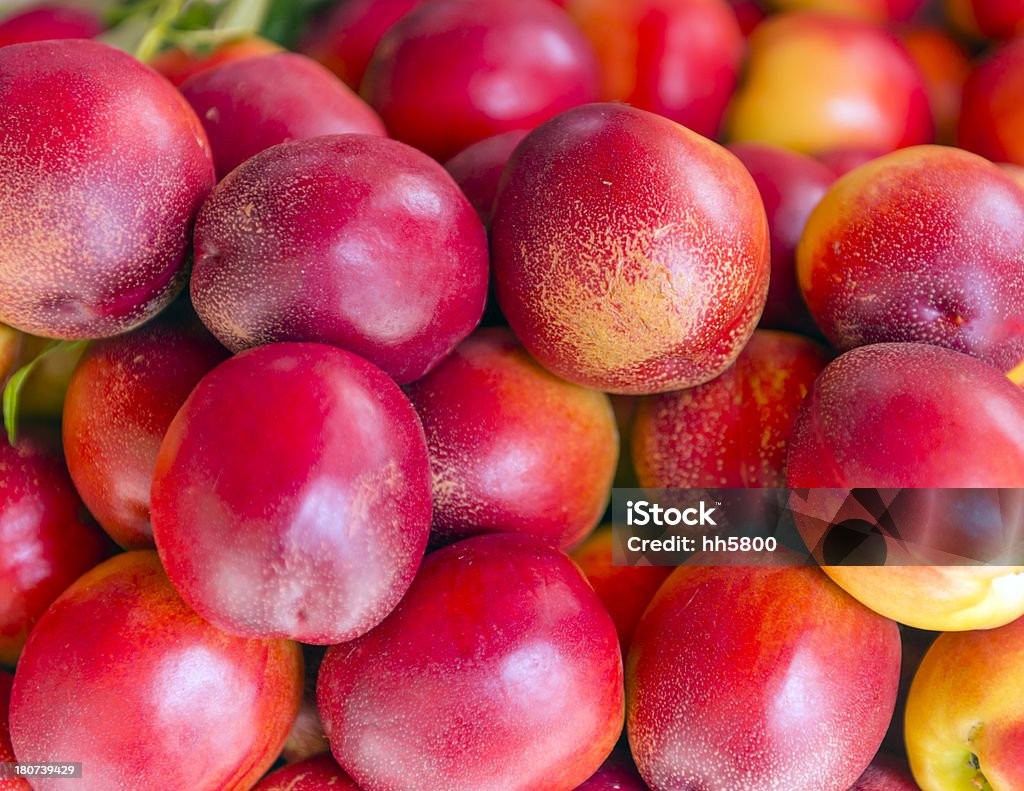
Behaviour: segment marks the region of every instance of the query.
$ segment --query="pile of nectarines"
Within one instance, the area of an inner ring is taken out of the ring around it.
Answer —
[[[1024,564],[1003,549],[1024,534],[1024,0],[0,0],[0,380],[5,438],[0,441],[0,791],[571,791],[1024,791]],[[697,551],[676,567],[625,563],[609,513],[613,489],[769,489],[792,508],[791,544],[763,552]],[[882,502],[891,525],[843,561],[829,521],[855,489],[865,509]]]

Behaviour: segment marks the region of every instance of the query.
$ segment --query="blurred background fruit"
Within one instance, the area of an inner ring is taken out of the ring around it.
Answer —
[[[813,154],[839,148],[873,148],[887,150],[932,141],[934,131],[924,78],[904,46],[894,36],[873,25],[853,19],[814,13],[799,13],[775,17],[759,25],[750,38],[750,53],[744,79],[733,98],[727,128],[730,141],[767,143]]]

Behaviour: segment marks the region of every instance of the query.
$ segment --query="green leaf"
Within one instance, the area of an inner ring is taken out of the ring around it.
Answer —
[[[2,399],[2,405],[4,424],[10,444],[14,445],[17,439],[18,416],[20,407],[20,394],[25,384],[33,372],[44,359],[52,354],[63,352],[70,354],[83,348],[88,344],[89,340],[80,340],[68,341],[55,340],[49,344],[33,359],[24,365],[9,378],[4,389]]]

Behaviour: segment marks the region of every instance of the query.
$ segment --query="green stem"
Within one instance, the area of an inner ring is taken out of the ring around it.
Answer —
[[[135,57],[142,62],[147,62],[159,52],[173,23],[182,11],[185,0],[161,0],[154,16],[152,24],[142,38],[134,53]]]

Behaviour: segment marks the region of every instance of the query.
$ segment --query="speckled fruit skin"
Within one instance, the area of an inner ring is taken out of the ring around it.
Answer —
[[[74,372],[65,398],[62,423],[64,451],[71,477],[89,510],[112,539],[126,549],[150,548],[154,545],[149,515],[150,489],[157,453],[172,419],[202,376],[226,358],[227,352],[208,335],[160,323],[92,344]]]
[[[728,126],[731,141],[763,142],[813,154],[837,148],[877,148],[888,150],[932,141],[933,127],[923,76],[905,48],[893,35],[869,23],[818,13],[796,13],[778,16],[760,24],[750,38],[750,55],[746,68],[747,75],[733,99]],[[792,88],[799,81],[800,90]]]
[[[55,598],[80,575],[106,557],[110,548],[102,533],[90,519],[70,480],[57,443],[47,435],[22,435],[13,448],[4,437],[0,445],[0,664],[14,665],[31,628]]]
[[[725,0],[568,0],[566,8],[591,40],[601,62],[602,80],[601,99],[607,101],[620,101],[669,118],[700,134],[711,137],[716,135],[736,84],[745,49],[744,37],[734,13]]]
[[[252,791],[361,791],[352,779],[337,764],[328,752],[279,769],[265,777]]]
[[[941,143],[952,143],[955,137],[955,129],[960,112],[961,98],[964,83],[970,71],[970,63],[964,50],[951,35],[940,29],[922,26],[905,31],[901,36],[903,43],[923,74],[935,123],[937,141]]]
[[[259,36],[248,36],[226,42],[207,52],[192,52],[176,47],[165,49],[150,60],[149,65],[176,86],[180,86],[191,77],[213,67],[246,58],[281,52],[281,46]]]
[[[234,351],[273,341],[315,341],[337,345],[365,357],[404,385],[429,371],[475,328],[483,313],[487,290],[488,260],[486,233],[475,211],[443,168],[412,148],[385,138],[362,135],[336,135],[283,144],[254,157],[219,184],[199,214],[195,237],[196,259],[190,291],[198,315],[219,340]]]
[[[834,175],[827,166],[804,155],[778,147],[752,143],[740,143],[729,146],[729,150],[743,163],[755,181],[766,210],[770,235],[771,273],[767,300],[759,325],[764,328],[790,330],[814,335],[817,329],[807,310],[796,281],[795,251],[808,217],[834,181]]]
[[[851,787],[848,791],[919,791],[908,770],[902,762],[886,756],[877,757],[860,778]]]
[[[806,567],[678,567],[658,592],[635,633],[627,665],[627,729],[632,752],[641,775],[654,791],[687,788],[738,791],[791,791],[795,789],[846,791],[868,765],[880,744],[893,711],[899,678],[900,644],[897,626],[857,603],[815,569]]]
[[[1024,725],[1024,707],[1019,691],[1024,683],[1024,618],[996,629],[940,635],[925,656],[911,686],[905,720],[907,750],[913,774],[922,791],[972,791],[979,788],[1009,791],[1024,787],[1024,741],[1020,738]]]
[[[787,485],[794,488],[885,487],[1020,487],[1024,481],[1024,393],[997,370],[969,356],[926,344],[882,344],[854,349],[831,363],[816,381],[802,407],[790,441],[787,462]],[[1024,568],[997,566],[826,566],[825,571],[846,590],[874,610],[910,626],[937,631],[992,628],[1024,615]],[[944,531],[955,531],[958,523],[951,522]]]
[[[718,145],[658,115],[617,104],[593,104],[568,111],[531,133],[515,150],[504,174],[492,225],[492,258],[498,301],[512,329],[539,363],[566,380],[609,392],[639,394],[681,389],[712,379],[733,361],[753,330],[765,303],[770,265],[767,222],[756,184],[738,160]]]
[[[21,43],[62,39],[88,39],[98,35],[103,31],[103,26],[99,18],[89,10],[64,6],[48,5],[33,5],[33,7],[6,17],[0,23],[0,47]]]
[[[117,555],[80,578],[51,606],[31,635],[16,672],[11,701],[11,731],[15,752],[21,761],[56,761],[70,755],[83,763],[83,780],[76,781],[83,791],[189,789],[193,791],[248,790],[273,762],[295,715],[301,691],[302,663],[298,645],[284,641],[256,641],[231,636],[212,627],[186,606],[169,583],[154,552],[140,551]],[[41,777],[34,786],[41,791],[65,788],[66,780]]]
[[[633,458],[640,486],[654,488],[741,487],[784,487],[786,447],[798,410],[814,380],[829,361],[829,353],[816,342],[794,334],[760,330],[755,333],[734,364],[715,380],[691,389],[650,396],[641,400],[634,423],[632,443]]]
[[[854,171],[837,181],[812,213],[798,247],[797,281],[813,316],[830,342],[841,351],[872,343],[906,341],[935,344],[976,356],[1007,372],[1024,360],[1024,213],[1024,192],[1004,171],[972,154],[951,148],[928,146],[892,153]]]
[[[202,71],[184,82],[180,90],[200,119],[209,139],[218,176],[222,178],[243,162],[267,148],[284,142],[336,134],[386,135],[383,122],[365,102],[326,68],[309,58],[295,53],[274,53],[267,55],[234,60]]]
[[[464,537],[487,532],[528,533],[563,548],[574,545],[595,527],[607,505],[618,458],[619,441],[614,415],[607,395],[559,380],[534,361],[507,328],[486,328],[472,335],[435,369],[406,390],[423,423],[431,459],[434,507],[432,531],[442,538]]]
[[[885,24],[907,22],[924,6],[924,0],[772,0],[771,4],[780,11],[813,11],[850,17],[877,24]]]
[[[648,791],[648,787],[639,776],[627,750],[617,748],[594,775],[577,787],[576,791]]]
[[[314,25],[302,45],[302,51],[328,67],[352,88],[358,90],[373,53],[385,32],[423,0],[349,0],[333,7],[321,25]]]
[[[1024,31],[1024,0],[946,0],[947,15],[961,31],[971,36],[1001,39],[1010,39]]]
[[[429,462],[422,427],[411,404],[382,371],[353,354],[321,344],[271,344],[235,356],[204,377],[175,417],[160,449],[153,480],[151,517],[156,545],[171,580],[188,603],[213,624],[232,633],[254,637],[287,637],[315,644],[331,644],[349,640],[372,628],[392,610],[414,577],[426,546],[431,514]],[[245,393],[245,409],[239,409],[239,393]]]
[[[627,653],[637,625],[655,593],[672,571],[672,567],[656,566],[613,566],[613,529],[611,525],[604,525],[599,528],[571,553],[571,557],[580,568],[614,622],[623,654]]]
[[[12,675],[0,669],[0,762],[13,762],[15,758],[9,732],[9,703],[13,679]],[[0,791],[32,791],[29,784],[25,779],[0,778]]]
[[[1024,165],[1024,37],[999,49],[975,68],[964,84],[961,111],[957,132],[959,145],[994,161]]]
[[[620,735],[623,709],[622,664],[613,624],[577,567],[560,552],[530,537],[499,534],[470,538],[430,554],[405,598],[382,625],[355,641],[328,649],[318,680],[318,702],[334,756],[364,790],[373,791],[431,788],[436,791],[469,789],[573,789],[596,771]]]
[[[121,333],[149,319],[173,298],[184,282],[183,258],[193,217],[215,181],[208,143],[197,117],[171,85],[129,55],[86,39],[11,45],[0,49],[0,165],[0,321],[37,335],[62,338],[95,338]]]
[[[444,166],[477,211],[485,225],[489,225],[500,179],[511,153],[527,134],[527,130],[515,130],[490,137],[472,144],[446,162]]]
[[[414,9],[384,34],[366,71],[360,92],[382,116],[390,135],[444,161],[472,143],[503,132],[534,127],[566,109],[598,98],[598,65],[592,48],[564,11],[547,0],[435,0]]]

